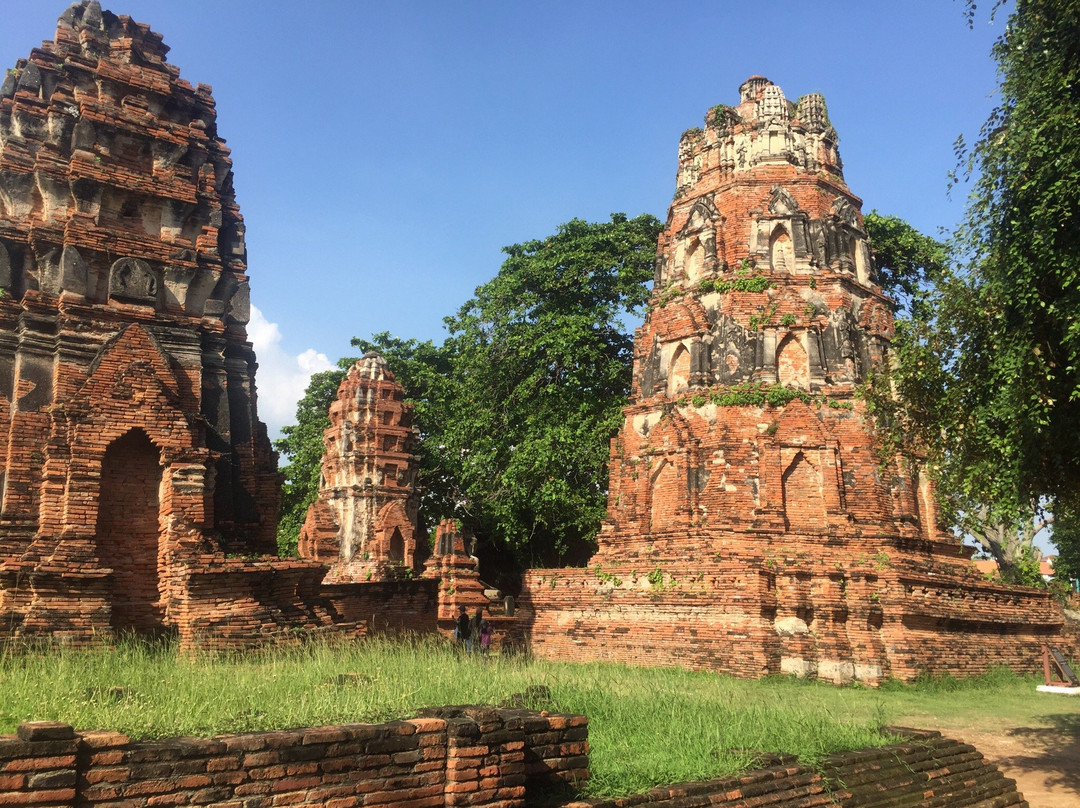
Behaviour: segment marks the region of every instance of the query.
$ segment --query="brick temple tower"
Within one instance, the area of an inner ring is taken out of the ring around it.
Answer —
[[[710,109],[703,129],[689,129],[680,139],[675,197],[659,240],[651,308],[636,336],[632,396],[611,453],[608,513],[589,572],[531,571],[522,600],[533,613],[532,648],[538,652],[708,668],[746,675],[782,672],[871,681],[931,669],[964,674],[998,663],[1031,668],[1041,639],[1061,628],[1061,616],[1044,592],[986,584],[973,569],[957,538],[940,530],[932,487],[910,459],[880,464],[864,405],[854,394],[870,368],[884,357],[894,330],[891,309],[877,282],[859,200],[845,184],[834,130],[821,95],[811,94],[791,103],[773,82],[755,75],[741,85],[739,104]]]
[[[230,152],[218,134],[210,86],[192,87],[165,58],[168,49],[150,28],[83,0],[61,16],[54,37],[8,71],[0,89],[0,430],[0,609],[6,636],[40,633],[76,641],[111,630],[156,631],[176,626],[186,612],[186,581],[198,558],[274,552],[280,480],[265,428],[257,418],[254,381],[255,357],[245,331],[250,311],[243,221],[235,200]]]
[[[860,204],[844,182],[836,135],[820,95],[808,95],[793,104],[768,80],[755,75],[742,84],[740,105],[711,109],[704,130],[690,129],[681,138],[676,193],[658,248],[652,308],[636,338],[633,398],[612,457],[609,520],[600,538],[600,559],[652,546],[679,556],[689,544],[707,552],[723,552],[725,542],[752,536],[757,547],[795,537],[805,543],[888,533],[912,539],[938,540],[932,496],[903,467],[879,474],[861,404],[853,393],[892,338],[892,313],[875,280]]]
[[[325,431],[319,497],[309,508],[300,536],[299,547],[300,556],[331,564],[326,583],[393,578],[416,565],[416,530],[418,497],[415,486],[419,432],[412,424],[413,406],[404,400],[404,390],[382,358],[370,352],[351,367],[329,409],[330,427]]]

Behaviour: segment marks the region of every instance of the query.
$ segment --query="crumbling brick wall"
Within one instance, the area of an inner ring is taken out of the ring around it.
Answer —
[[[76,732],[68,725],[52,722],[21,724],[17,736],[0,737],[0,805],[99,806],[203,805],[248,806],[294,805],[339,808],[373,804],[431,808],[446,806],[522,807],[530,790],[587,780],[587,720],[582,716],[532,713],[524,710],[463,707],[432,710],[428,716],[382,724],[354,724],[215,737],[136,741],[116,732]]]

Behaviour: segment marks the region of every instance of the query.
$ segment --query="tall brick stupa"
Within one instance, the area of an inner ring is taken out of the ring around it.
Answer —
[[[299,538],[299,555],[330,564],[325,583],[393,579],[412,572],[417,563],[417,522],[418,494],[415,483],[419,432],[413,424],[413,405],[405,400],[405,392],[382,357],[371,351],[353,365],[341,383],[329,411],[330,426],[325,430],[318,499],[310,505]]]
[[[588,571],[534,570],[526,576],[523,604],[532,615],[531,644],[536,653],[706,668],[749,676],[785,672],[849,681],[914,676],[921,671],[975,673],[997,663],[1034,670],[1041,642],[1061,629],[1061,612],[1043,591],[989,584],[973,569],[958,539],[940,529],[932,484],[909,458],[881,465],[858,386],[886,355],[894,327],[890,306],[879,286],[858,199],[848,187],[823,97],[814,93],[789,102],[780,87],[758,75],[741,85],[739,104],[709,109],[704,127],[687,130],[680,139],[675,196],[660,238],[650,310],[636,336],[632,395],[611,453],[608,515]]]
[[[107,630],[153,631],[182,623],[188,608],[190,573],[203,559],[276,552],[275,532],[280,483],[274,455],[255,408],[255,356],[246,334],[249,300],[243,220],[235,201],[230,153],[218,132],[210,86],[192,87],[165,58],[168,49],[149,27],[84,0],[62,14],[54,38],[9,69],[0,87],[0,529],[0,615],[5,636],[40,634],[77,641]]]

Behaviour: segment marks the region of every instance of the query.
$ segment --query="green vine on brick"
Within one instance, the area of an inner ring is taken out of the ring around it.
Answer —
[[[663,306],[672,300],[685,294],[685,291],[680,287],[673,284],[663,289],[648,306],[649,311]]]
[[[726,121],[726,113],[731,109],[728,105],[720,104],[713,107],[710,111],[710,118],[713,126],[719,128],[723,128]]]
[[[850,401],[833,399],[827,396],[811,395],[803,390],[778,384],[770,386],[760,382],[746,382],[710,392],[698,392],[688,399],[685,395],[676,400],[675,404],[680,407],[692,406],[699,408],[711,403],[716,406],[765,406],[782,407],[795,400],[799,400],[805,403],[837,410],[854,410],[854,404]]]
[[[853,410],[854,406],[853,401],[831,399],[830,397],[826,396],[821,403],[832,409]]]
[[[709,293],[717,292],[722,294],[734,291],[748,293],[761,293],[774,286],[772,281],[763,274],[756,273],[748,276],[739,274],[734,280],[712,279],[703,279],[698,285],[698,292]]]
[[[623,581],[615,574],[605,571],[599,563],[594,567],[594,572],[598,580],[603,584],[610,583],[617,588],[622,586]]]
[[[774,301],[768,309],[762,310],[761,315],[751,315],[749,322],[749,331],[756,331],[768,324],[772,317],[775,313],[779,305],[779,301]]]

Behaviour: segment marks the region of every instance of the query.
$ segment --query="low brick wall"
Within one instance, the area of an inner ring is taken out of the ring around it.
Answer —
[[[425,710],[416,718],[376,725],[356,724],[197,739],[185,738],[138,742],[114,732],[75,732],[69,725],[49,722],[24,723],[16,736],[0,737],[0,806],[147,808],[153,806],[210,805],[220,808],[269,808],[276,806],[447,808],[462,806],[521,808],[538,795],[549,806],[553,787],[581,786],[588,778],[587,718],[578,715],[548,714],[509,708],[445,707]],[[579,800],[563,804],[563,808],[691,808],[753,806],[796,808],[879,808],[923,806],[1027,806],[1015,785],[971,746],[924,730],[895,730],[906,738],[899,744],[832,755],[818,769],[801,766],[792,758],[761,757],[764,767],[737,777],[654,788],[648,793],[612,800]]]
[[[351,636],[398,632],[426,633],[435,632],[438,613],[438,581],[425,579],[321,585],[327,567],[307,560],[283,559],[257,560],[231,559],[184,570],[181,603],[176,615],[181,648],[239,649],[286,641],[310,634],[343,634]]]
[[[210,739],[180,738],[139,742],[115,732],[75,732],[70,725],[51,722],[23,723],[15,736],[0,737],[0,805],[20,806],[142,808],[151,806],[212,805],[221,808],[269,808],[273,806],[400,806],[404,808],[433,808],[445,806],[489,806],[511,808],[523,805],[530,789],[584,782],[588,777],[587,720],[584,716],[536,713],[522,710],[463,707],[433,709],[416,718],[376,725],[356,724],[217,737]]]
[[[997,767],[987,762],[974,746],[943,737],[938,732],[901,729],[893,729],[899,734],[906,735],[909,740],[900,744],[833,755],[826,762],[823,772],[829,782],[844,788],[848,794],[841,803],[846,808],[928,806],[948,806],[952,808],[967,806],[993,806],[999,808],[1010,806],[1027,806],[1014,781],[1004,776]]]
[[[973,747],[929,731],[896,729],[897,733],[908,737],[903,743],[833,755],[827,758],[820,770],[804,767],[790,760],[774,760],[773,765],[736,777],[655,788],[647,793],[614,800],[584,800],[567,803],[562,808],[725,808],[763,808],[770,806],[793,808],[1004,808],[1027,805],[1013,780],[1006,778]]]

